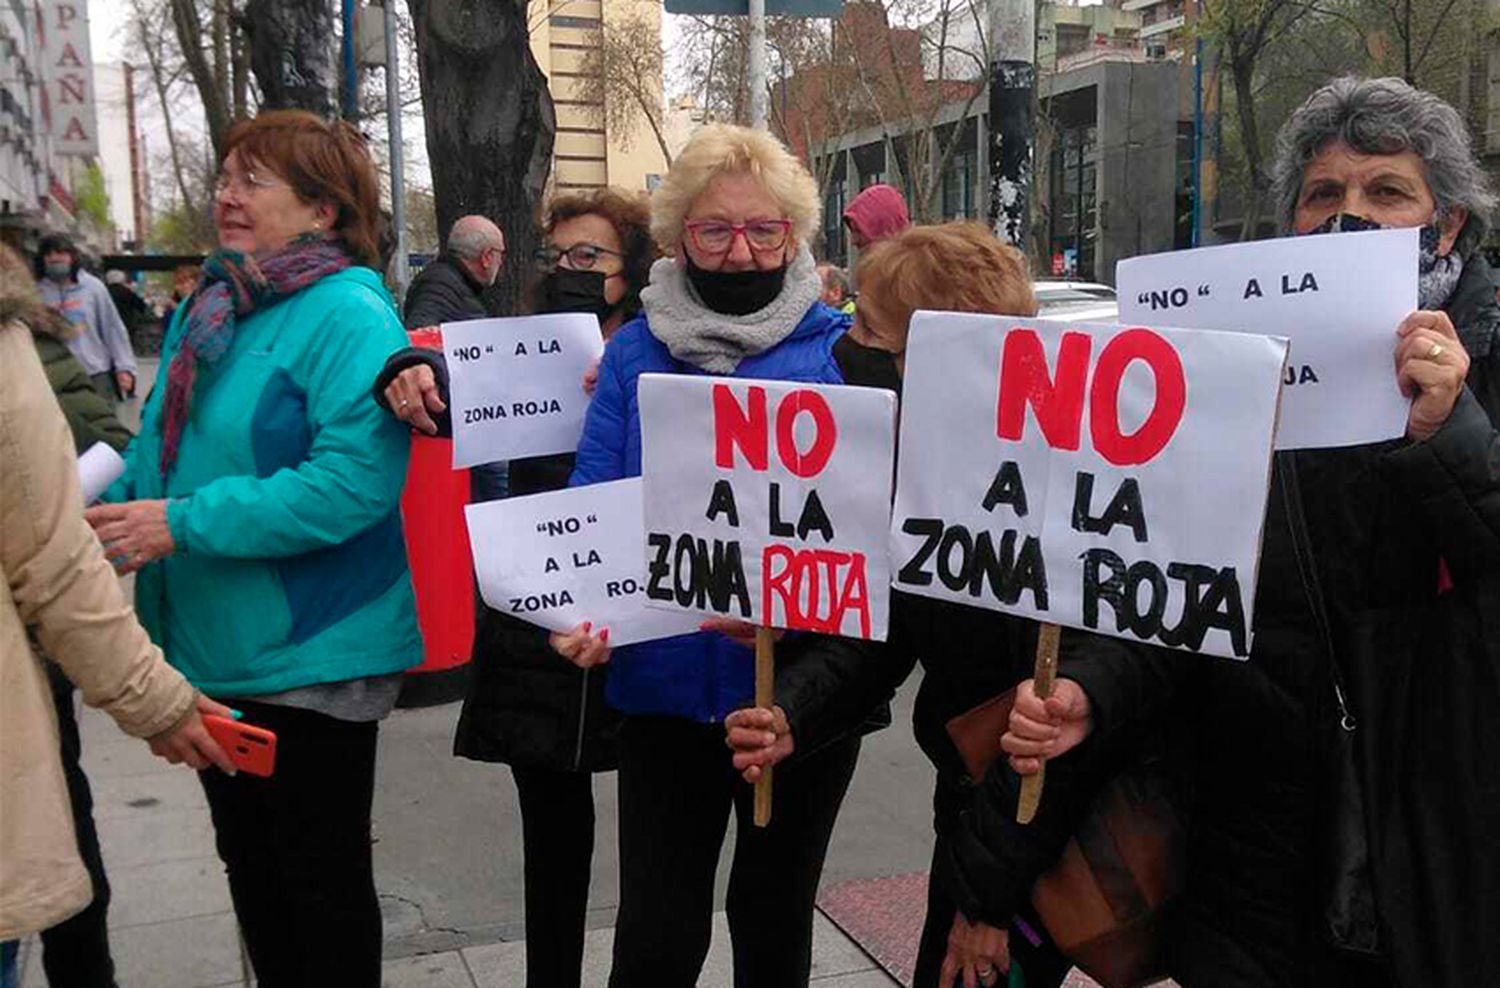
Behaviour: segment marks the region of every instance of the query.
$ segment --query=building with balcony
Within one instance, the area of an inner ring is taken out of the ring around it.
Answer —
[[[604,34],[623,21],[646,25],[655,42],[660,44],[661,6],[659,0],[553,0],[530,5],[529,25],[532,52],[548,81],[556,112],[556,130],[551,186],[558,192],[586,190],[611,185],[642,193],[654,187],[668,164],[645,120],[637,112],[632,127],[612,133],[601,106],[584,91],[583,81],[594,67],[590,61],[603,43]],[[662,79],[649,80],[661,102]]]

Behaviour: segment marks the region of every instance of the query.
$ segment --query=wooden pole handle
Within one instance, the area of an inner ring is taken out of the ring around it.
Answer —
[[[1056,676],[1061,629],[1059,625],[1051,623],[1040,623],[1033,678],[1035,695],[1044,699],[1051,695]],[[1045,762],[1042,762],[1037,773],[1023,778],[1017,809],[1017,821],[1022,824],[1030,824],[1038,809],[1045,781]]]
[[[770,710],[774,704],[774,651],[775,641],[773,628],[760,627],[755,630],[755,706]],[[768,765],[764,769],[754,788],[754,824],[758,827],[765,827],[770,823],[772,806],[772,767]]]

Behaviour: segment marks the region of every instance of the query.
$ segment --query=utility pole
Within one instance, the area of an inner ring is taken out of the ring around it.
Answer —
[[[391,212],[395,247],[392,261],[398,303],[403,300],[409,283],[409,268],[407,250],[401,108],[398,65],[397,27],[393,0],[383,0],[383,18],[386,57],[385,72],[391,176]]]
[[[766,7],[765,0],[748,0],[748,15],[750,31],[750,42],[748,56],[748,84],[750,92],[750,110],[751,126],[756,129],[768,130],[768,122]]]
[[[340,76],[340,113],[343,118],[352,122],[358,119],[358,92],[359,70],[356,62],[355,43],[356,0],[342,0],[341,7],[342,30],[340,50],[342,69]]]
[[[129,143],[129,161],[131,184],[133,232],[133,240],[136,252],[143,252],[145,236],[145,214],[142,187],[143,176],[140,149],[140,138],[138,133],[133,80],[134,70],[130,62],[123,62],[123,74],[127,119],[127,135]]]
[[[1034,151],[1035,51],[1035,0],[989,0],[989,33],[991,49],[989,72],[989,149],[990,180],[988,218],[997,237],[1026,252],[1033,178]]]

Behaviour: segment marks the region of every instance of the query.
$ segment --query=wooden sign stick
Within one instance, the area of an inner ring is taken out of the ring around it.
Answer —
[[[755,706],[770,710],[774,703],[774,658],[775,634],[773,629],[766,627],[757,627],[755,638]],[[763,768],[762,773],[754,788],[754,824],[758,827],[765,827],[770,823],[772,804],[772,767],[768,765]]]
[[[1057,670],[1061,626],[1045,622],[1040,624],[1033,677],[1035,696],[1045,699],[1051,695]],[[1029,825],[1038,810],[1045,779],[1045,761],[1042,761],[1036,774],[1023,777],[1017,811],[1017,822]]]

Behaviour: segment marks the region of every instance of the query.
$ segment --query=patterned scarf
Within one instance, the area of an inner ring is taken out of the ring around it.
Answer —
[[[258,258],[228,249],[217,250],[204,261],[202,281],[187,303],[189,307],[181,346],[169,365],[162,417],[162,446],[158,468],[164,480],[174,465],[189,412],[200,367],[212,368],[227,354],[234,337],[236,320],[295,293],[326,276],[349,267],[353,263],[340,239],[331,235],[305,234],[291,241],[285,248]]]

